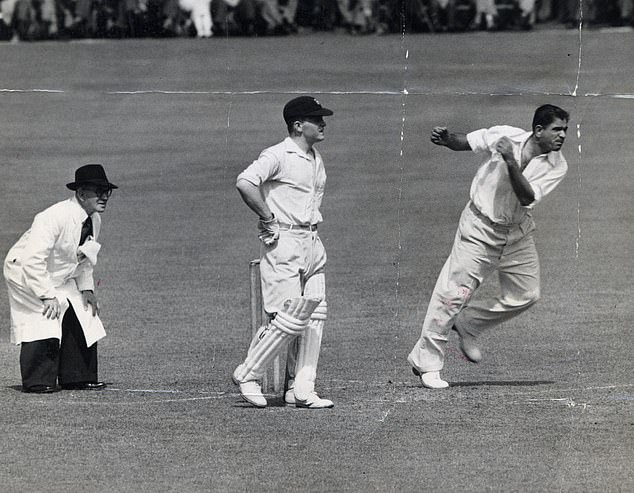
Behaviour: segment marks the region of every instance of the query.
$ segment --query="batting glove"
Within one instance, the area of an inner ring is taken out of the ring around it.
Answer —
[[[279,223],[273,214],[271,218],[266,220],[261,218],[258,222],[258,228],[259,232],[258,236],[259,240],[263,242],[266,246],[270,246],[276,242],[279,237],[280,233]]]

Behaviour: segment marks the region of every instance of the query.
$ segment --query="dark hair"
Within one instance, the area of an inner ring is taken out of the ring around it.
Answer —
[[[537,126],[545,127],[552,123],[557,118],[567,121],[569,120],[569,113],[561,108],[550,104],[546,104],[537,108],[534,114],[532,125],[532,131]]]

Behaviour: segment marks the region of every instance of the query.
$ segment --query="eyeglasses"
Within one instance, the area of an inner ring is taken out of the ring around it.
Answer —
[[[97,197],[102,198],[108,198],[112,195],[113,189],[111,188],[86,188],[86,190],[93,192]]]

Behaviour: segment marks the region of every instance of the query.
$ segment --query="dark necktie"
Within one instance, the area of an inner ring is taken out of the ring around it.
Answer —
[[[92,221],[90,216],[88,216],[86,220],[83,222],[82,227],[79,245],[81,246],[92,233]]]

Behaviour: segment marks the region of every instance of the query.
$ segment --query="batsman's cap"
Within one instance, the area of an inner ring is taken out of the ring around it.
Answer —
[[[298,118],[313,116],[328,116],[333,115],[333,111],[323,107],[313,96],[301,96],[291,100],[284,106],[283,113],[284,120],[287,124]]]
[[[66,185],[71,190],[76,190],[83,185],[91,185],[105,188],[114,189],[118,188],[117,186],[109,182],[106,176],[105,170],[101,164],[88,164],[83,166],[82,166],[75,171],[75,181]]]

